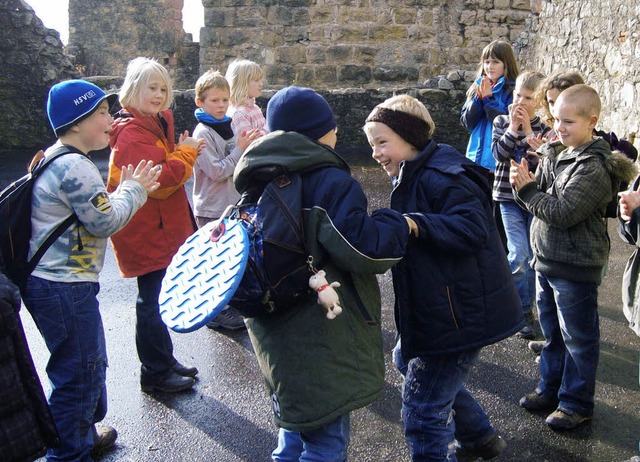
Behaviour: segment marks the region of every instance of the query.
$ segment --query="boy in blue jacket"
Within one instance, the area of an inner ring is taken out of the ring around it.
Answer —
[[[431,139],[435,126],[426,107],[412,96],[401,95],[389,99],[376,107],[367,118],[364,128],[375,159],[392,179],[394,187],[391,197],[391,208],[411,218],[417,224],[410,237],[405,258],[392,269],[395,298],[395,319],[400,339],[394,351],[394,362],[404,377],[402,417],[412,460],[457,461],[455,452],[491,459],[500,454],[507,445],[491,424],[486,413],[463,385],[482,348],[516,333],[524,324],[520,302],[492,214],[491,186],[479,167],[448,145],[439,145]]]

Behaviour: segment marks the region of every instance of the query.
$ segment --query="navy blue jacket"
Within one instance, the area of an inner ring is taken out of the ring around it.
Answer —
[[[407,246],[406,257],[392,269],[395,295],[395,313],[404,359],[464,351],[494,343],[516,333],[523,325],[522,309],[505,253],[498,234],[492,212],[491,186],[481,168],[450,146],[437,144],[432,140],[416,159],[404,163],[391,196],[391,208],[412,217],[419,226],[419,238],[412,237]]]

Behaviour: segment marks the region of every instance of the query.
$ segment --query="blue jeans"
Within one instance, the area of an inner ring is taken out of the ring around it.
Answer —
[[[393,352],[394,363],[400,372],[404,375],[402,417],[404,424],[405,434],[413,461],[442,461],[457,462],[455,451],[455,439],[464,447],[474,447],[484,445],[495,435],[496,431],[492,426],[486,413],[464,386],[464,382],[471,368],[479,355],[480,349],[460,353],[414,358],[407,363],[403,360],[399,341]]]
[[[536,392],[560,399],[558,408],[576,412],[582,415],[589,416],[593,415],[596,374],[599,358],[599,338],[600,340],[597,294],[598,284],[577,282],[548,277],[537,272],[538,293],[537,301],[540,324],[547,343],[540,356],[540,368],[541,378]]]
[[[102,420],[106,414],[107,402],[105,381],[107,362],[105,337],[97,297],[100,284],[89,282],[62,283],[29,276],[23,296],[24,302],[51,353],[46,369],[51,385],[51,392],[48,399],[50,409],[60,435],[61,446],[47,451],[47,461],[92,461],[90,454],[93,447],[93,437],[94,423]]]
[[[508,259],[513,277],[524,312],[528,312],[532,309],[535,296],[535,271],[531,268],[530,263],[533,256],[530,244],[530,227],[532,219],[532,214],[518,206],[516,202],[512,201],[501,201],[499,203],[507,239]]]
[[[148,376],[158,378],[170,371],[176,361],[173,355],[173,344],[167,327],[162,320],[159,309],[158,297],[160,293],[162,280],[167,270],[162,269],[137,277],[138,295],[136,306],[136,345],[139,358],[142,364],[141,369],[142,373]]]
[[[295,432],[283,429],[279,429],[278,446],[272,454],[273,461],[284,462],[342,462],[347,460],[347,453],[350,436],[350,414],[345,414],[331,423],[317,429],[309,431]]]

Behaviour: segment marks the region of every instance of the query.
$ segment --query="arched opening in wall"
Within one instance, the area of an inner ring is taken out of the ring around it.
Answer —
[[[183,24],[185,32],[192,34],[193,40],[195,42],[199,42],[200,29],[204,26],[204,8],[201,0],[184,0],[184,4],[182,12]]]

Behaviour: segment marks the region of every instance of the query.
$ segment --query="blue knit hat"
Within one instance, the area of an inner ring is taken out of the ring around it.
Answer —
[[[49,92],[47,104],[47,114],[52,127],[56,135],[59,136],[65,132],[70,126],[78,123],[83,119],[91,115],[95,109],[99,106],[102,101],[107,100],[110,108],[117,100],[117,94],[106,95],[104,91],[97,86],[89,82],[82,80],[68,80],[57,84],[52,87]]]
[[[268,103],[266,113],[267,128],[271,131],[281,130],[297,132],[315,140],[321,138],[337,126],[332,109],[323,97],[309,88],[291,86],[282,89],[275,93]]]

